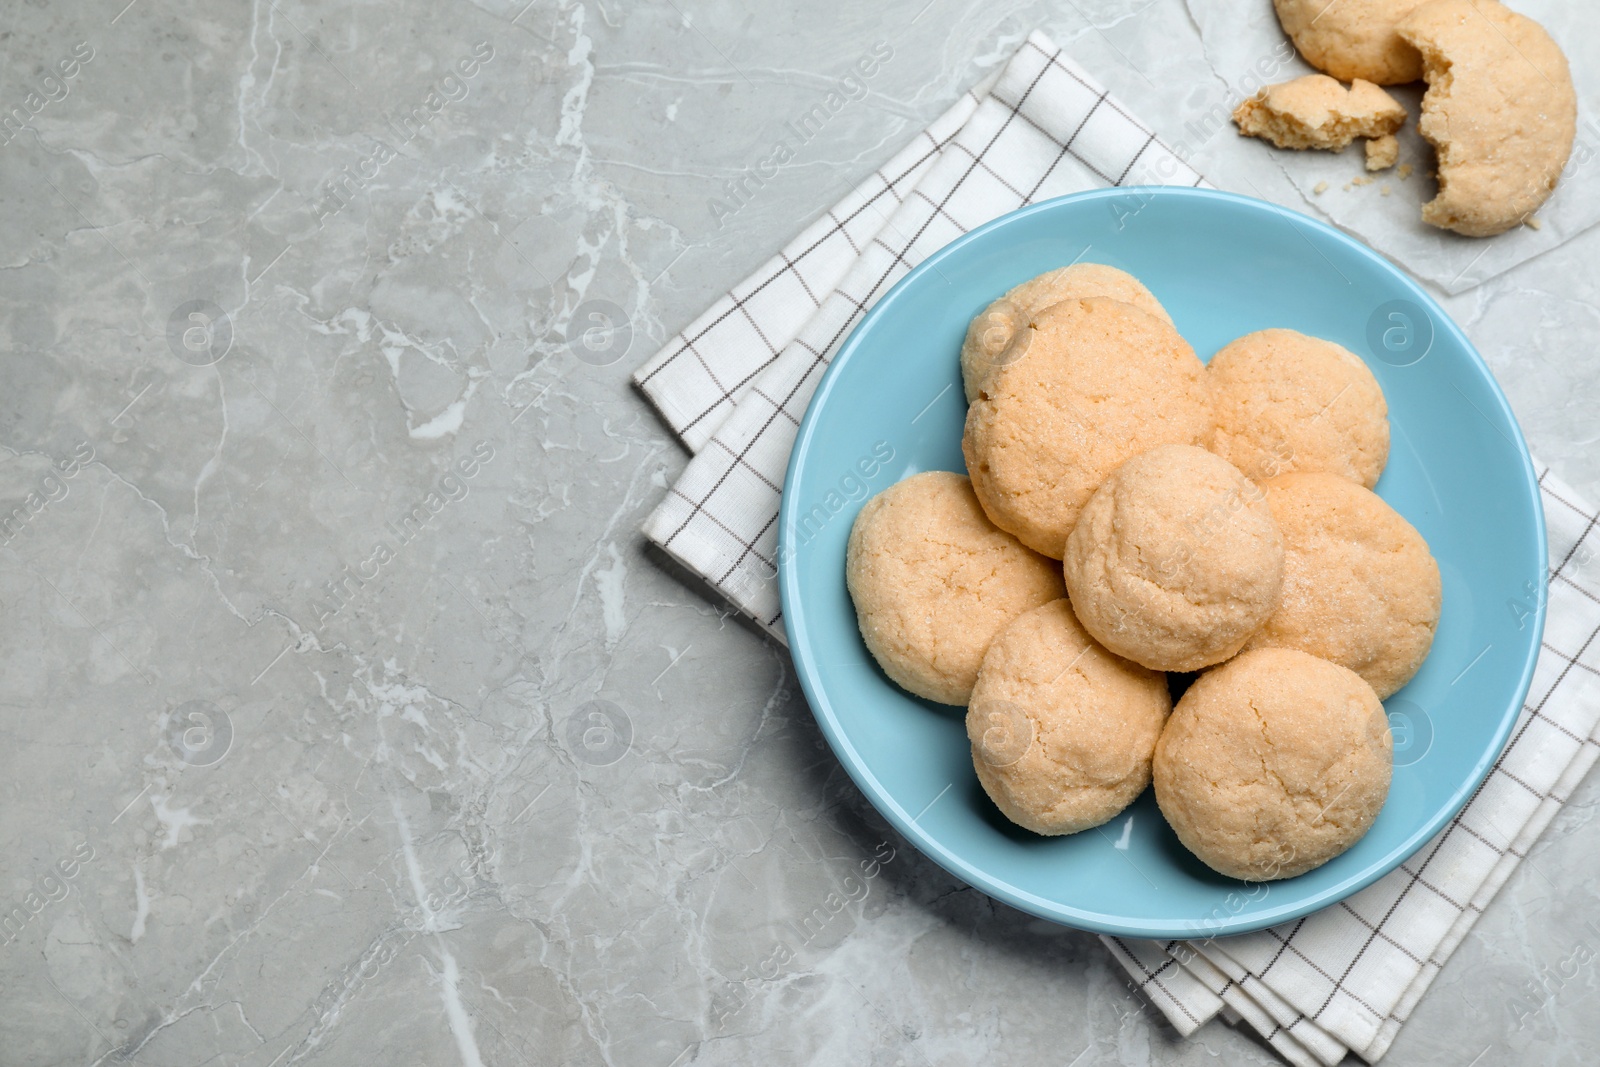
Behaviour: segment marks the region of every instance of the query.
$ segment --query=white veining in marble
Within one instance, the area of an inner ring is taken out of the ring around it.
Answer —
[[[294,1064],[682,1064],[1275,1063],[1259,1042],[1219,1024],[1182,1041],[1130,992],[1092,937],[1032,920],[961,886],[898,839],[863,801],[820,739],[784,656],[641,542],[636,527],[686,461],[626,379],[648,353],[1042,26],[1170,139],[1183,139],[1236,80],[1209,67],[1183,0],[754,2],[307,0],[25,0],[0,12],[0,104],[27,117],[0,145],[0,604],[0,1064],[278,1067]],[[1597,1044],[1596,786],[1591,780],[1552,827],[1440,978],[1391,1053],[1395,1064],[1592,1063]],[[1536,451],[1592,499],[1600,498],[1598,236],[1592,232],[1446,302],[1499,374]],[[896,58],[735,213],[710,206],[871,40],[891,40]],[[1223,129],[1187,141],[1216,183],[1300,203],[1281,171]],[[601,354],[568,343],[592,300],[627,316]]]

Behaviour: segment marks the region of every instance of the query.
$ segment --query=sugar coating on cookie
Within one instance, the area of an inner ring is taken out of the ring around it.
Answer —
[[[1105,823],[1129,805],[1150,783],[1152,753],[1172,705],[1164,677],[1115,656],[1094,642],[1077,622],[1067,600],[1058,600],[1021,615],[994,640],[985,656],[966,719],[975,769],[983,788],[1006,816],[1019,825],[1043,835],[1070,834]]]
[[[1064,595],[1058,567],[994,526],[984,514],[966,477],[948,472],[925,472],[901,481],[867,502],[855,520],[847,546],[846,578],[865,645],[891,680],[918,696],[949,705],[966,705],[990,640],[1017,615]]]
[[[970,325],[961,352],[961,368],[968,403],[975,399],[991,372],[998,366],[1019,360],[1027,353],[1032,336],[1030,328],[1032,318],[1060,301],[1086,297],[1106,297],[1128,303],[1170,324],[1170,316],[1151,292],[1132,275],[1113,267],[1092,263],[1078,263],[1042,274],[1013,288],[978,315]]]
[[[1233,114],[1241,135],[1263,138],[1280,148],[1342,150],[1358,137],[1376,138],[1392,134],[1405,124],[1406,110],[1380,87],[1359,79],[1348,90],[1333,78],[1318,73],[1266,88],[1241,103]]]
[[[1523,222],[1551,196],[1572,152],[1576,128],[1577,101],[1568,64],[1561,49],[1538,23],[1491,0],[1433,0],[1411,12],[1399,26],[1400,35],[1420,50],[1429,87],[1422,104],[1421,133],[1438,151],[1438,197],[1423,206],[1423,221],[1468,236],[1495,236]]]
[[[1347,82],[1359,78],[1380,85],[1393,85],[1417,81],[1422,75],[1422,61],[1416,50],[1395,32],[1401,19],[1426,0],[1274,0],[1280,23],[1303,57],[1320,71]]]
[[[1392,133],[1366,141],[1365,149],[1365,167],[1368,172],[1375,172],[1385,170],[1395,166],[1399,159],[1400,147],[1398,140]]]
[[[962,449],[978,498],[994,523],[1037,551],[1059,560],[1080,511],[1099,484],[1128,458],[1163,443],[1207,445],[1212,437],[1212,414],[1203,365],[1172,325],[1131,305],[1106,298],[1087,298],[1056,303],[1035,318],[1028,358],[996,368],[968,411]]]
[[[1387,796],[1392,776],[1392,739],[1383,706],[1370,686],[1353,672],[1310,655],[1285,648],[1249,651],[1203,675],[1181,697],[1156,746],[1152,772],[1158,805],[1181,842],[1209,867],[1227,876],[1256,882],[1288,878],[1313,870],[1347,850],[1370,829]]]
[[[1284,543],[1261,489],[1228,462],[1201,448],[1166,444],[1124,462],[1093,494],[1067,542],[1063,567],[1069,596],[1082,625],[1112,652],[1154,670],[1185,672],[1216,664],[1234,655],[1279,606],[1284,572]]]
[[[1390,439],[1387,405],[1380,386],[1364,361],[1338,344],[1285,329],[1267,329],[1240,338],[1219,351],[1206,367],[1218,426],[1211,449],[1257,482],[1291,471],[1323,471],[1346,477],[1368,488],[1375,486],[1388,458]]]
[[[1289,473],[1261,485],[1286,544],[1282,602],[1278,610],[1248,642],[1246,648],[1287,647],[1301,650],[1356,671],[1385,700],[1412,678],[1430,651],[1440,615],[1442,592],[1439,568],[1419,532],[1377,495],[1347,479],[1324,473]]]

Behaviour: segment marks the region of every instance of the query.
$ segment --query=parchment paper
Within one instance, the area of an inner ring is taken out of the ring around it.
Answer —
[[[1508,6],[1540,22],[1567,54],[1579,100],[1578,132],[1573,154],[1555,194],[1536,215],[1540,229],[1523,226],[1493,238],[1467,238],[1422,223],[1420,206],[1436,194],[1434,152],[1416,130],[1424,84],[1388,88],[1412,115],[1401,135],[1401,163],[1413,166],[1410,177],[1402,181],[1399,167],[1369,175],[1365,170],[1364,141],[1358,140],[1342,153],[1281,150],[1259,141],[1249,149],[1268,155],[1287,175],[1312,209],[1451,294],[1465,291],[1567,240],[1600,221],[1600,125],[1595,104],[1600,100],[1600,32],[1595,32],[1593,7],[1557,0],[1518,0]],[[1315,71],[1298,56],[1286,60],[1286,39],[1269,0],[1185,0],[1201,34],[1207,61],[1231,90],[1229,100],[1235,103],[1261,86],[1258,70],[1271,72],[1268,83],[1284,81]],[[1371,184],[1349,185],[1353,179],[1371,177]]]

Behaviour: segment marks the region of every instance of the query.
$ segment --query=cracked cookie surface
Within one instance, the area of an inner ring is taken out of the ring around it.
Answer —
[[[1083,506],[1107,476],[1126,460],[1159,444],[1209,445],[1214,430],[1204,366],[1172,325],[1131,305],[1104,297],[1061,301],[1037,316],[1027,358],[997,368],[969,408],[962,445],[973,487],[992,521],[1035,550],[1059,560]]]
[[[1375,486],[1387,462],[1390,443],[1388,409],[1380,385],[1363,361],[1340,345],[1284,328],[1254,332],[1227,345],[1213,357],[1207,367],[1217,424],[1212,450],[1256,482],[1293,471],[1323,471],[1336,474],[1369,488]]]
[[[1242,135],[1266,139],[1279,148],[1341,151],[1359,137],[1377,138],[1391,135],[1402,127],[1407,115],[1403,107],[1381,88],[1358,78],[1348,90],[1333,77],[1317,74],[1270,86],[1242,102],[1232,115]]]
[[[1201,676],[1180,699],[1158,741],[1153,758],[1153,778],[1159,807],[1183,844],[1211,868],[1227,876],[1252,881],[1268,881],[1301,875],[1344,852],[1369,830],[1387,796],[1392,774],[1392,739],[1383,706],[1370,686],[1352,671],[1288,648],[1247,652]]]
[[[1430,650],[1441,612],[1442,588],[1438,566],[1420,533],[1376,494],[1344,478],[1324,473],[1291,473],[1263,482],[1268,504],[1285,540],[1285,562],[1282,600],[1278,609],[1246,645],[1247,649],[1277,647],[1298,649],[1354,670],[1385,700],[1413,677]]]
[[[897,483],[867,502],[855,520],[847,546],[846,580],[865,645],[890,679],[912,693],[943,704],[967,705],[984,655],[992,638],[1019,614],[1065,595],[1058,565],[1024,547],[1014,537],[996,528],[983,512],[966,477],[948,472],[923,472]]]
[[[1149,289],[1131,275],[1114,267],[1093,263],[1076,263],[1038,276],[1013,288],[972,320],[961,350],[961,369],[968,403],[975,399],[994,369],[1024,357],[1030,346],[1030,335],[1020,332],[1030,328],[1033,318],[1048,308],[1065,300],[1089,297],[1104,297],[1125,302],[1170,324],[1170,316]]]
[[[1100,825],[1118,815],[1150,782],[1152,753],[1172,704],[1164,676],[1117,657],[1095,642],[1079,623],[1066,600],[1057,600],[1018,617],[994,640],[983,662],[966,721],[976,774],[988,795],[1010,820],[1041,835],[1069,834]]]
[[[1235,654],[1279,606],[1284,572],[1284,542],[1261,489],[1223,458],[1194,446],[1165,444],[1124,462],[1092,495],[1067,543],[1063,569],[1070,598],[1083,626],[1111,651],[1154,670],[1187,672],[1218,663]]]

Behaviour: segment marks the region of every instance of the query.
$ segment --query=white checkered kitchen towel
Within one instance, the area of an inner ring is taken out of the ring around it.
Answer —
[[[634,378],[697,457],[644,526],[646,534],[781,640],[785,639],[772,575],[780,488],[798,422],[828,360],[866,308],[927,255],[970,229],[1035,200],[1113,184],[1203,184],[1202,180],[1044,36],[1035,32],[987,91],[976,89],[780,253],[672,340]],[[1204,942],[1104,941],[1135,982],[1184,1035],[1220,1013],[1229,1023],[1248,1022],[1293,1064],[1338,1063],[1350,1049],[1370,1061],[1377,1060],[1474,921],[1600,754],[1600,585],[1590,564],[1600,546],[1594,513],[1546,472],[1541,473],[1552,566],[1544,657],[1511,744],[1486,783],[1454,822],[1401,868],[1345,902],[1278,929]]]

